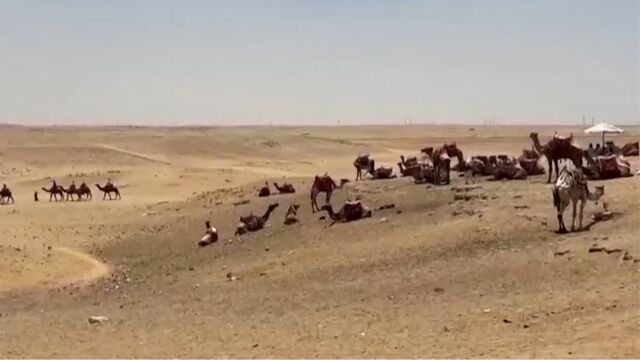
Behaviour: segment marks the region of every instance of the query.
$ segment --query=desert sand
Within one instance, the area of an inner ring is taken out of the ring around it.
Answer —
[[[79,127],[39,128],[3,127],[0,132],[0,180],[12,189],[16,204],[0,206],[0,357],[323,357],[640,357],[640,268],[639,177],[589,182],[590,186],[605,184],[605,198],[614,219],[593,224],[588,230],[559,236],[546,174],[523,181],[491,182],[481,179],[470,201],[455,201],[453,188],[465,182],[455,174],[450,186],[415,185],[409,178],[351,183],[334,195],[333,206],[339,206],[349,195],[361,197],[372,209],[392,202],[397,207],[374,212],[372,219],[331,226],[310,211],[309,190],[314,175],[328,173],[335,179],[356,177],[352,163],[357,154],[371,153],[380,165],[395,167],[400,155],[416,155],[421,147],[455,141],[466,155],[506,153],[516,155],[530,146],[529,131],[538,131],[544,143],[557,131],[563,134],[573,132],[581,145],[600,141],[598,136],[586,137],[579,128],[531,126],[509,127],[411,126],[403,127],[195,128]],[[92,187],[93,201],[51,203],[40,188],[50,186],[52,178],[65,186],[84,181]],[[238,237],[233,234],[240,215],[261,214],[274,201],[280,204],[263,230]],[[297,194],[257,198],[257,189],[265,182],[293,182]],[[95,185],[109,178],[121,190],[122,200],[104,201]],[[220,241],[202,249],[197,246],[207,219],[219,230]],[[300,203],[300,225],[282,225],[287,206]],[[638,128],[626,128],[625,134],[614,138],[619,145],[640,137]],[[602,207],[589,202],[585,210],[586,223]],[[90,325],[89,316],[106,316],[109,321]],[[639,158],[630,158],[634,173],[640,166]],[[38,190],[40,201],[33,202],[33,192]],[[590,252],[596,246],[607,251]],[[570,209],[564,219],[570,224]]]

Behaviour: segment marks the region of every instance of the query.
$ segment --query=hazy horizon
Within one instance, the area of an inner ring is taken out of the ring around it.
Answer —
[[[585,0],[518,2],[505,0],[413,1],[231,1],[70,1],[7,0],[0,3],[0,122],[22,125],[130,125],[155,126],[290,125],[400,125],[409,120],[415,125],[446,124],[481,125],[491,118],[499,125],[550,124],[581,125],[583,115],[590,126],[592,118],[620,125],[637,125],[640,121],[640,2],[632,0],[602,1]]]

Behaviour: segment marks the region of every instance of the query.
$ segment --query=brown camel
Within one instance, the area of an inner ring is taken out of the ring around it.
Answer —
[[[241,217],[236,231],[236,235],[241,235],[247,232],[254,232],[262,229],[268,220],[270,215],[279,205],[278,203],[274,203],[269,206],[266,211],[261,217],[257,216],[252,213],[249,216]]]
[[[216,228],[210,225],[210,221],[206,221],[205,224],[206,230],[203,236],[199,242],[198,241],[199,246],[204,247],[208,245],[217,241],[218,239],[218,233]]]
[[[497,167],[495,171],[493,180],[523,180],[527,179],[527,173],[520,165],[517,159],[513,158],[506,158],[508,159],[500,158],[498,161]]]
[[[15,202],[12,193],[5,183],[0,190],[0,204],[8,204],[10,200],[13,205]]]
[[[121,199],[120,193],[118,188],[108,181],[107,183],[104,187],[98,184],[95,184],[98,189],[104,193],[103,196],[103,200],[105,200],[107,195],[109,196],[109,200],[113,200],[111,193],[115,193],[115,199]]]
[[[53,198],[57,203],[58,199],[58,194],[60,197],[60,201],[64,201],[64,194],[63,187],[59,185],[57,185],[55,181],[54,182],[53,180],[52,185],[49,189],[47,189],[43,187],[41,189],[46,192],[50,194],[49,200],[51,203],[52,199]]]
[[[259,191],[258,197],[266,197],[270,196],[270,190],[269,186],[267,182],[265,182],[265,184]]]
[[[363,179],[363,175],[366,175],[367,172],[373,175],[375,168],[375,160],[368,155],[360,155],[355,159],[353,164],[356,169],[356,181]]]
[[[598,156],[593,157],[585,151],[584,155],[587,160],[587,166],[582,168],[584,174],[590,179],[606,179],[632,176],[630,165],[629,161],[620,155]]]
[[[346,201],[340,211],[336,213],[333,210],[332,206],[329,204],[324,205],[321,209],[328,212],[329,216],[332,220],[331,226],[332,225],[338,222],[348,222],[370,217],[372,216],[372,211],[361,202],[362,201],[356,200],[358,201]]]
[[[633,142],[625,144],[621,150],[623,156],[639,156],[640,154],[640,144],[638,141],[634,142]]]
[[[381,168],[376,169],[371,173],[373,181],[374,180],[389,179],[397,177],[393,174],[393,169],[391,168],[379,167]]]
[[[291,225],[299,222],[297,215],[297,211],[298,211],[300,205],[296,204],[291,204],[293,205],[290,205],[285,216],[284,224],[287,225]]]
[[[78,197],[78,201],[81,201],[83,198],[83,196],[86,196],[87,201],[88,200],[92,199],[92,194],[90,189],[86,184],[85,182],[81,182],[83,183],[78,187],[76,187],[75,182],[72,182],[71,186],[67,189],[62,188],[64,192],[68,194],[66,199],[69,200],[69,196],[73,202],[73,195],[76,195]]]
[[[434,185],[440,185],[442,181],[442,174],[444,171],[445,177],[444,175],[445,184],[450,184],[450,172],[451,168],[450,163],[450,158],[445,148],[439,148],[434,150],[433,147],[428,147],[421,150],[424,153],[430,157],[434,166]]]
[[[552,165],[555,167],[556,177],[558,176],[559,166],[559,160],[566,159],[571,160],[578,169],[582,169],[582,164],[583,150],[572,143],[572,135],[567,138],[563,138],[556,135],[544,146],[541,145],[538,137],[538,133],[533,132],[529,135],[533,142],[534,147],[539,154],[543,155],[547,158],[549,173],[549,175],[547,183],[550,183],[553,171]]]
[[[320,211],[320,208],[317,204],[317,198],[318,194],[322,192],[326,193],[326,203],[330,203],[331,196],[334,189],[341,189],[348,181],[348,179],[342,179],[339,188],[335,183],[332,178],[325,173],[325,175],[321,176],[316,175],[311,189],[311,196],[310,194],[311,202],[312,212]]]
[[[295,193],[295,189],[292,184],[288,183],[285,183],[281,186],[278,185],[280,184],[273,182],[274,186],[278,191],[281,194],[286,194]]]

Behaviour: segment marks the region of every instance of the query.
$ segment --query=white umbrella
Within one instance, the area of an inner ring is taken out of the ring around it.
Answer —
[[[605,133],[622,133],[625,131],[611,124],[605,122],[601,122],[601,123],[595,125],[583,131],[586,132],[584,133],[591,134],[602,133],[602,145],[603,147],[605,142],[604,139]]]

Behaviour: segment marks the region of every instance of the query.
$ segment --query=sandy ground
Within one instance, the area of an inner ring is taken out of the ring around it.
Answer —
[[[560,236],[554,233],[557,224],[545,175],[518,182],[480,182],[480,188],[468,192],[479,196],[469,201],[454,201],[454,187],[464,185],[456,176],[452,185],[435,187],[414,184],[408,179],[352,183],[335,195],[333,204],[338,207],[348,194],[360,195],[371,208],[394,202],[397,208],[375,212],[373,218],[330,227],[310,210],[308,189],[313,175],[328,172],[336,179],[356,176],[351,163],[358,153],[371,152],[379,164],[396,167],[399,155],[415,155],[421,147],[455,140],[466,154],[519,153],[530,146],[529,131],[539,131],[544,142],[557,130],[565,135],[572,131],[584,146],[599,139],[583,137],[577,128],[514,127],[488,128],[410,127],[292,128],[3,128],[0,132],[0,179],[11,187],[17,204],[0,206],[0,357],[579,357],[640,357],[639,275],[640,267],[639,177],[589,183],[606,185],[606,200],[615,217],[592,225],[588,230]],[[66,186],[73,180],[91,184],[94,201],[51,203],[41,190],[39,203],[33,202],[33,191],[50,185],[51,178]],[[264,230],[238,238],[232,235],[239,217],[251,212],[260,213],[273,201],[280,204]],[[295,184],[298,194],[256,198],[257,187],[266,181],[286,181]],[[108,178],[121,188],[122,201],[104,201],[94,185]],[[196,246],[208,218],[220,230],[221,241],[202,249]],[[300,225],[282,225],[287,206],[300,203]],[[640,136],[636,128],[615,139],[620,144]],[[104,324],[88,324],[89,315],[108,316]],[[590,202],[586,208],[586,223],[599,207]],[[590,252],[594,244],[609,251]],[[632,159],[634,173],[640,165],[637,157]],[[245,199],[251,202],[237,207],[232,203]]]

